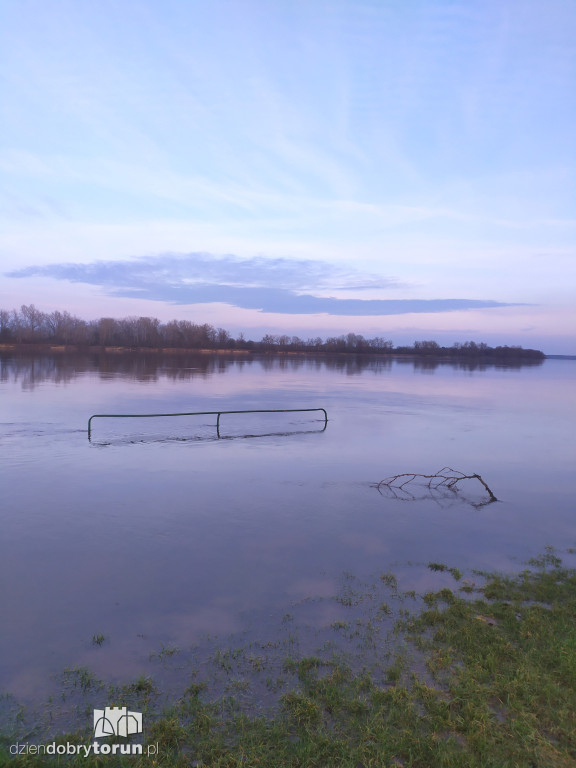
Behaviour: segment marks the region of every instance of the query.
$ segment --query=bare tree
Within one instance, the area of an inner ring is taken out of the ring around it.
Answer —
[[[12,317],[11,312],[7,310],[1,309],[0,312],[0,340],[7,340],[11,337],[13,328],[13,324],[11,318]]]
[[[22,329],[24,339],[31,341],[36,341],[41,339],[45,323],[45,315],[32,304],[28,305],[22,305],[18,318],[20,326]]]
[[[102,346],[108,346],[114,343],[116,335],[118,331],[118,323],[114,318],[102,317],[98,322],[98,332],[99,344]]]

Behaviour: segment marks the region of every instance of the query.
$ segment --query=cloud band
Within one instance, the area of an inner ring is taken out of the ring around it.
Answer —
[[[363,274],[356,271],[342,269],[321,261],[255,258],[243,259],[233,256],[217,256],[201,253],[194,253],[182,256],[169,254],[124,261],[99,261],[88,264],[66,263],[28,267],[8,273],[8,277],[19,278],[39,276],[100,286],[113,296],[145,299],[180,305],[187,305],[217,302],[262,312],[299,315],[322,314],[341,316],[372,316],[414,313],[441,313],[462,310],[491,308],[517,305],[488,300],[454,299],[383,299],[337,298],[314,295],[314,291],[344,290],[393,289],[401,286],[395,279]]]

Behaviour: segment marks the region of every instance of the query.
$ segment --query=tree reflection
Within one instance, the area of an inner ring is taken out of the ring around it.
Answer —
[[[450,368],[469,372],[484,371],[491,369],[516,370],[526,366],[542,365],[542,360],[481,361],[474,359],[453,361],[389,356],[385,357],[355,354],[314,356],[292,354],[208,353],[158,352],[114,353],[97,351],[77,352],[38,352],[12,350],[0,352],[0,381],[20,383],[23,389],[32,390],[41,383],[66,384],[87,373],[96,374],[103,380],[117,376],[133,379],[140,382],[175,381],[186,381],[218,374],[224,375],[229,371],[245,367],[262,369],[268,372],[284,372],[302,370],[326,370],[348,376],[359,375],[367,371],[378,373],[389,371],[394,365],[411,366],[415,372],[432,373],[439,368]]]

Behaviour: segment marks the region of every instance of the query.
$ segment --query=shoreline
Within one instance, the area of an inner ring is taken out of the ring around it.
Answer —
[[[341,614],[326,630],[347,640],[357,659],[327,643],[316,652],[298,644],[299,628],[285,614],[277,642],[255,642],[239,647],[215,645],[208,662],[192,651],[190,667],[179,648],[163,648],[155,658],[157,677],[165,680],[170,666],[183,680],[180,693],[169,704],[152,676],[123,684],[100,681],[86,668],[65,670],[60,705],[39,705],[52,729],[32,725],[21,709],[13,717],[13,727],[0,736],[0,764],[29,765],[28,754],[35,754],[37,764],[50,763],[33,750],[21,758],[11,751],[15,743],[88,743],[93,740],[91,709],[110,704],[126,706],[144,713],[144,745],[154,744],[164,766],[202,766],[273,765],[277,766],[422,765],[468,766],[501,765],[566,767],[576,759],[576,742],[573,731],[573,703],[576,692],[576,647],[572,641],[572,619],[576,601],[576,569],[564,566],[557,552],[548,547],[543,554],[528,561],[526,569],[515,573],[479,572],[463,573],[440,562],[424,566],[437,578],[436,588],[423,594],[400,590],[393,572],[382,573],[375,584],[355,583],[349,573],[337,600]],[[67,761],[67,765],[97,766],[96,758],[83,756]],[[74,731],[61,718],[61,711],[75,712]],[[269,694],[269,707],[263,705],[262,692]],[[135,743],[115,738],[102,743]]]
[[[428,362],[439,363],[443,362],[500,363],[504,364],[525,363],[537,365],[548,359],[576,359],[576,356],[544,355],[540,358],[530,354],[493,355],[445,354],[440,355],[407,353],[390,351],[383,352],[371,351],[339,351],[305,350],[217,348],[152,347],[80,345],[68,345],[45,343],[9,343],[0,343],[0,352],[30,353],[72,354],[141,355],[149,354],[156,355],[226,355],[252,357],[264,356],[320,358],[342,358],[355,357]]]

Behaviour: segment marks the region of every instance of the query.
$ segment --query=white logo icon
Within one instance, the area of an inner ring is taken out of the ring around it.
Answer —
[[[142,732],[142,713],[136,712],[128,711],[126,707],[107,707],[103,710],[99,709],[94,709],[94,738],[106,737],[115,735],[124,737]]]

